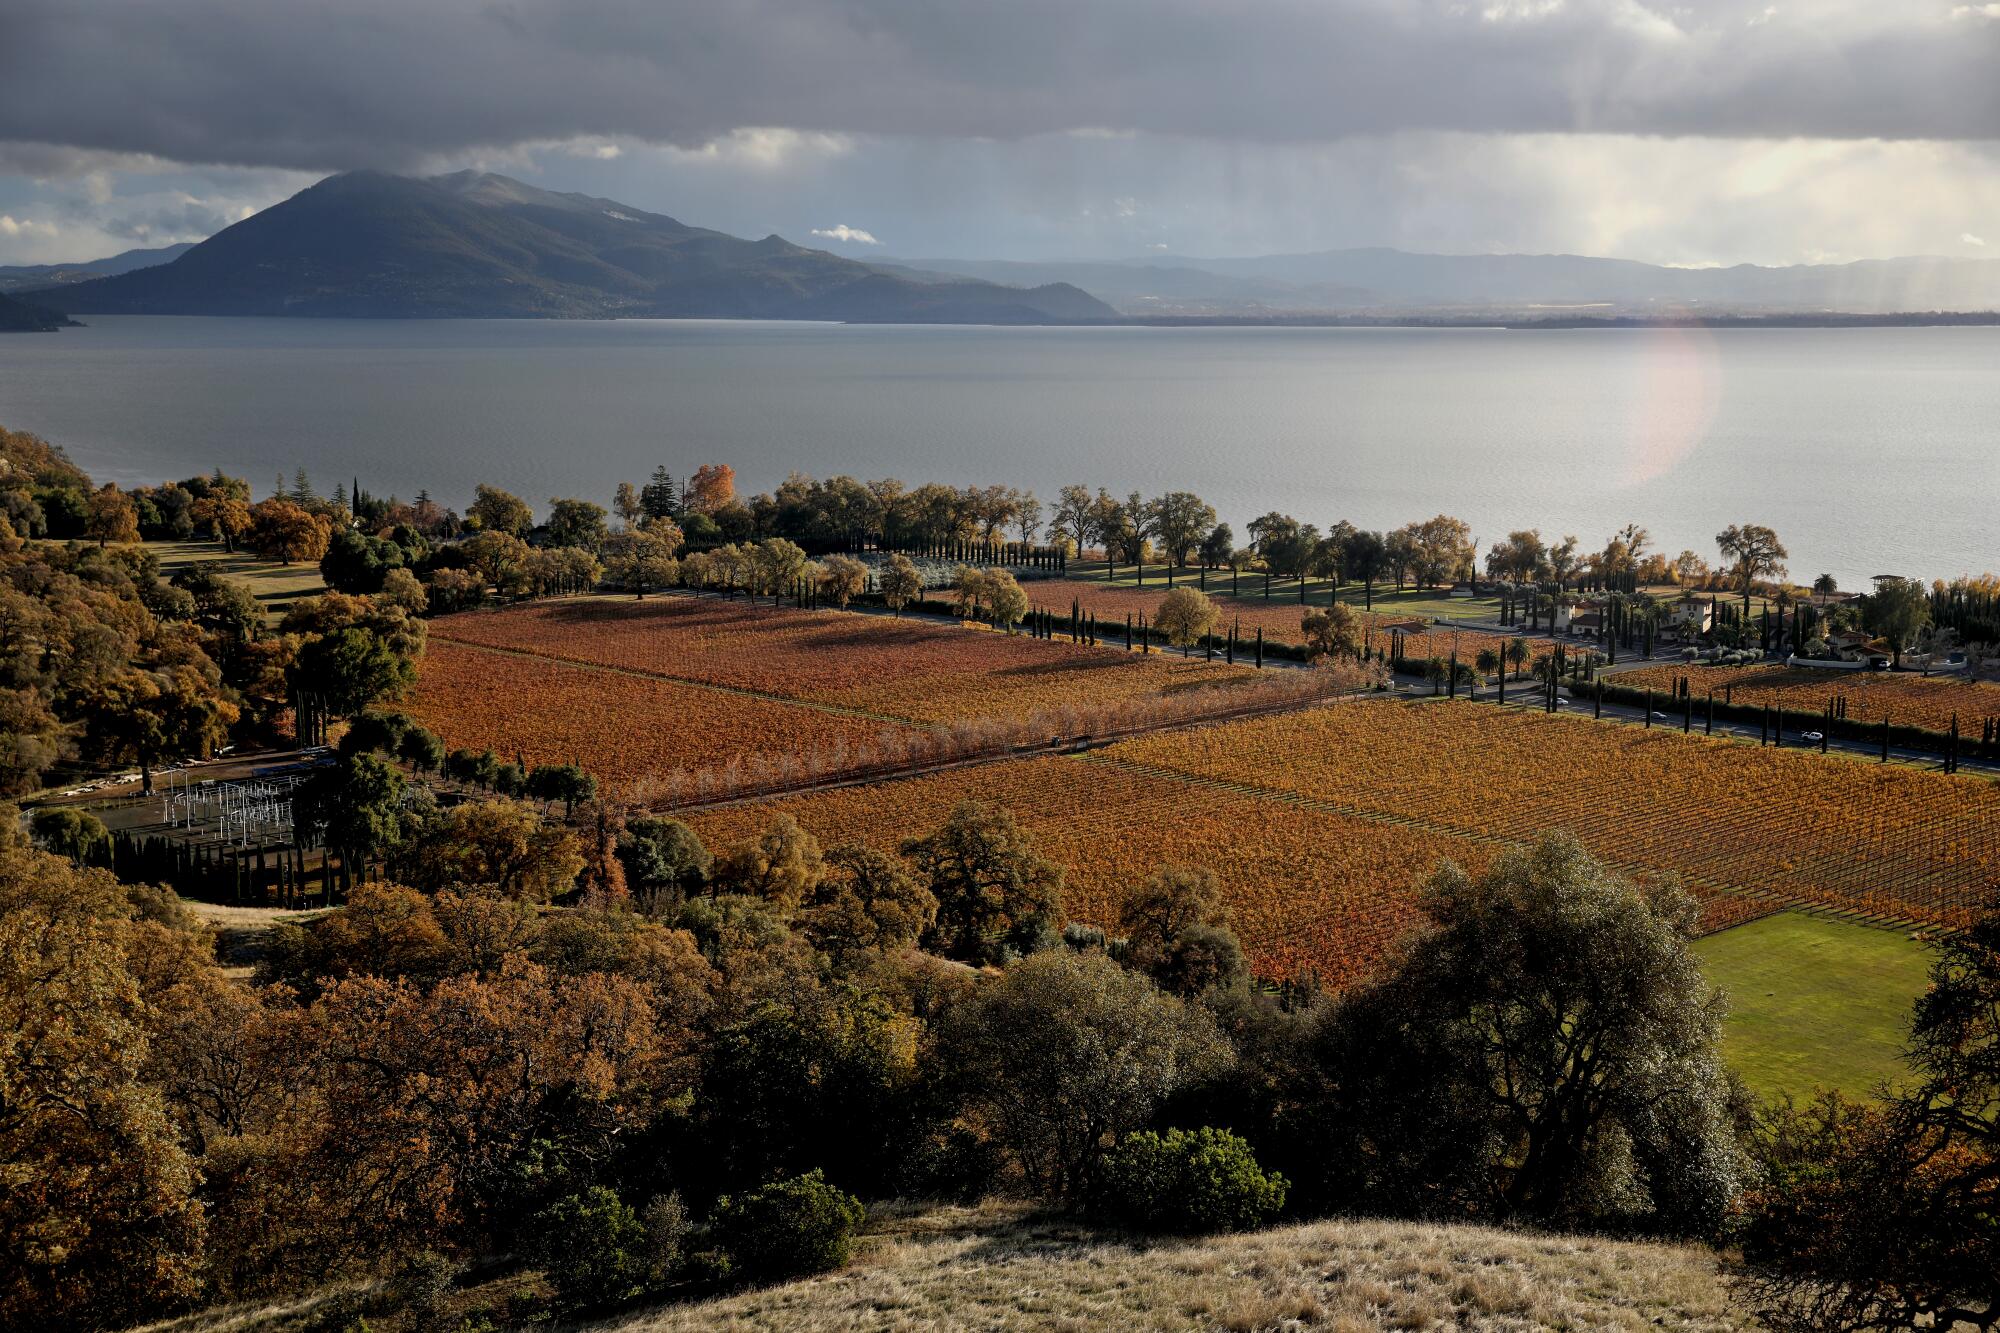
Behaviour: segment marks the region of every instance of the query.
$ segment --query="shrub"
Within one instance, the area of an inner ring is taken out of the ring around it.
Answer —
[[[648,1230],[636,1212],[607,1187],[595,1186],[563,1198],[533,1216],[526,1225],[521,1249],[541,1269],[564,1303],[575,1306],[604,1304],[628,1298],[643,1288],[650,1272]]]
[[[450,1259],[426,1248],[409,1255],[400,1262],[391,1275],[384,1293],[393,1309],[401,1313],[412,1328],[426,1330],[438,1327],[442,1322],[459,1269]]]
[[[733,1271],[748,1278],[781,1278],[827,1271],[843,1266],[850,1257],[856,1236],[866,1214],[859,1200],[826,1182],[817,1168],[808,1174],[770,1184],[739,1196],[725,1196],[718,1201],[713,1218],[714,1236],[733,1261]]]
[[[1281,1174],[1261,1170],[1246,1141],[1225,1130],[1205,1127],[1190,1132],[1171,1128],[1164,1136],[1150,1132],[1133,1133],[1107,1156],[1100,1179],[1099,1205],[1108,1216],[1134,1229],[1191,1233],[1250,1229],[1267,1221],[1283,1208],[1290,1184]]]

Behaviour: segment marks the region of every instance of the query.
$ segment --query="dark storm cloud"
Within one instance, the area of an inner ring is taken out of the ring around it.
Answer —
[[[1041,0],[967,4],[918,0],[335,0],[9,0],[0,7],[0,140],[204,162],[307,168],[399,166],[468,149],[595,134],[692,145],[747,124],[862,133],[1005,137],[1091,127],[1281,143],[1401,130],[1979,139],[2000,136],[2000,25],[1987,6],[1912,0],[1795,0],[1789,5],[1713,0],[1655,6],[1629,0]]]

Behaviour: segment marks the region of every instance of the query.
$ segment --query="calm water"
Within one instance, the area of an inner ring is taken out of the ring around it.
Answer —
[[[1669,553],[1689,546],[1713,561],[1713,534],[1731,522],[1766,522],[1788,543],[1795,577],[1831,571],[1848,587],[1879,571],[1932,577],[2000,567],[1993,503],[2000,488],[2000,329],[1505,332],[1230,329],[997,329],[686,322],[361,322],[103,317],[56,335],[0,336],[0,421],[62,442],[93,475],[133,484],[222,467],[265,488],[303,464],[324,489],[355,475],[370,491],[410,495],[420,488],[461,507],[476,481],[491,481],[536,502],[574,493],[606,503],[617,481],[727,460],[746,490],[769,488],[790,470],[1030,486],[1046,497],[1071,480],[1127,491],[1197,490],[1237,528],[1272,507],[1324,525],[1341,516],[1375,528],[1451,511],[1487,540],[1526,525],[1598,545],[1623,522],[1639,521]]]

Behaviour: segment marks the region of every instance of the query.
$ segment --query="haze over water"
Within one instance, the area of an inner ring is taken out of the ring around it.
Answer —
[[[1194,490],[1215,505],[1243,543],[1248,519],[1275,508],[1324,527],[1340,518],[1382,529],[1444,511],[1467,519],[1484,546],[1514,527],[1575,534],[1592,550],[1626,521],[1640,522],[1669,556],[1688,546],[1713,563],[1715,533],[1731,522],[1765,522],[1788,544],[1795,580],[1830,571],[1848,588],[1884,571],[1928,578],[2000,568],[1992,501],[2000,482],[2000,328],[1544,331],[1255,329],[1039,329],[658,321],[315,321],[101,317],[56,335],[0,337],[0,423],[48,436],[100,480],[147,483],[223,467],[267,494],[276,474],[305,466],[323,491],[356,475],[369,491],[410,497],[420,488],[461,509],[480,480],[520,493],[542,511],[552,495],[607,502],[617,482],[712,461],[734,464],[743,493],[774,487],[788,471],[1033,487],[1047,502],[1069,481],[1126,491]]]

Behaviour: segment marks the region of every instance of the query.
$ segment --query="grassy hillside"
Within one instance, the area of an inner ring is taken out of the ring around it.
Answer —
[[[1246,1234],[1146,1244],[1102,1234],[1007,1203],[971,1207],[877,1209],[855,1263],[838,1273],[709,1300],[642,1308],[588,1322],[553,1325],[609,1333],[754,1330],[812,1333],[978,1329],[1000,1333],[1171,1330],[1314,1330],[1324,1333],[1427,1329],[1726,1330],[1750,1327],[1707,1249],[1400,1222],[1328,1221]],[[297,1333],[351,1323],[368,1298],[349,1287],[316,1299],[214,1312],[151,1326],[152,1333]],[[455,1294],[443,1327],[486,1321],[500,1329],[523,1326],[538,1282],[518,1273]],[[399,1316],[364,1315],[373,1333],[403,1333]]]
[[[1695,947],[1712,982],[1727,991],[1731,1008],[1724,1036],[1724,1057],[1754,1091],[1770,1098],[1786,1092],[1803,1101],[1818,1088],[1832,1088],[1862,1098],[1907,1072],[1900,1058],[1914,1000],[1926,988],[1930,956],[1921,944],[1900,932],[1794,913],[1781,913],[1704,938]]]

